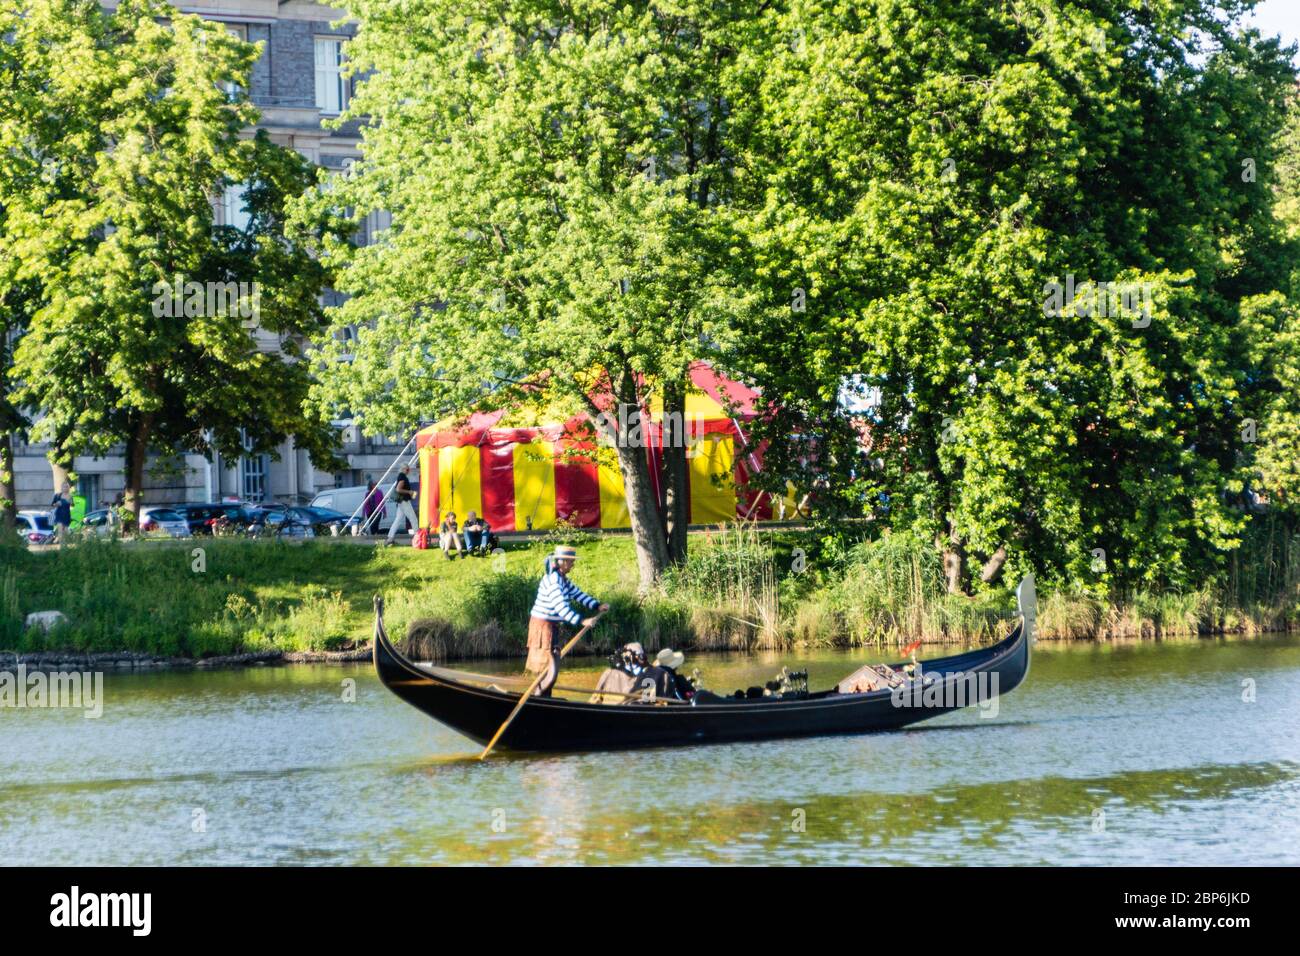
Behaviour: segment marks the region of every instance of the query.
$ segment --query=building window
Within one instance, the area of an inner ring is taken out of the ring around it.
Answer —
[[[239,468],[242,496],[246,501],[259,502],[266,498],[266,481],[268,466],[268,456],[261,454],[244,454],[239,460]],[[241,429],[241,437],[245,451],[251,451],[252,443],[245,431]]]
[[[222,196],[222,223],[244,232],[250,224],[251,217],[246,207],[247,185],[241,183],[228,185]]]
[[[315,42],[315,72],[316,104],[323,114],[339,114],[345,110],[349,101],[349,82],[342,72],[344,60],[344,39],[335,37],[316,37]]]
[[[391,214],[384,210],[373,210],[365,218],[365,233],[364,244],[369,245],[376,243],[380,233],[391,228],[392,218]]]
[[[239,40],[247,42],[247,26],[243,24],[229,24],[225,24],[227,31]],[[223,86],[225,92],[230,100],[235,100],[239,99],[243,92],[243,88],[237,83],[233,82],[227,82]]]

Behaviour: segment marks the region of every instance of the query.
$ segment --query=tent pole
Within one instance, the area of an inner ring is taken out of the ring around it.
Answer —
[[[750,463],[752,474],[756,474],[761,470],[751,446],[741,427],[737,418],[732,417],[731,422],[747,451],[746,456]],[[743,520],[749,520],[761,500],[762,495],[757,495],[745,513]],[[772,492],[765,492],[770,499],[776,498]]]
[[[382,486],[383,482],[406,453],[407,450],[418,437],[419,429],[410,439],[392,462],[379,481],[377,486]],[[352,522],[362,510],[369,495],[363,496],[361,504],[357,507],[349,518],[346,526],[350,526]],[[361,531],[366,534],[378,511],[376,511],[363,523]],[[387,502],[389,494],[385,494],[381,505]]]

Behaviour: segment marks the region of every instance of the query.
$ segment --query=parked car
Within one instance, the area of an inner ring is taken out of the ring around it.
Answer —
[[[298,509],[281,504],[272,503],[256,506],[250,509],[251,523],[248,530],[249,534],[256,537],[268,536],[308,538],[317,536],[312,522],[294,513]]]
[[[209,503],[188,503],[174,506],[174,510],[183,515],[192,535],[212,534],[219,521],[224,522],[224,526],[236,529],[246,528],[252,521],[251,509],[247,506],[233,502],[213,502]]]
[[[311,526],[317,535],[334,535],[342,533],[349,527],[350,515],[331,508],[316,506],[296,506],[286,509],[293,520]],[[359,523],[360,519],[353,519],[352,523]]]
[[[24,510],[17,513],[16,518],[16,527],[19,537],[29,544],[48,544],[54,541],[55,533],[52,514],[48,512]]]
[[[104,536],[110,534],[114,526],[110,521],[110,509],[99,509],[86,513],[79,522],[75,522],[72,527],[72,531],[85,535]]]
[[[168,536],[175,538],[187,538],[192,536],[185,516],[174,506],[156,506],[142,509],[139,518],[139,531],[141,535]]]
[[[309,507],[325,509],[340,512],[349,517],[356,513],[354,524],[361,525],[363,518],[360,510],[368,489],[363,485],[324,490],[318,493],[312,500]],[[385,505],[386,514],[371,523],[368,533],[377,533],[388,529],[395,517],[395,508],[392,500],[386,500]],[[379,486],[386,496],[391,493],[392,481]]]

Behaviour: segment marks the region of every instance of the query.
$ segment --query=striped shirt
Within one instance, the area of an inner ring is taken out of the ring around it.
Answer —
[[[599,601],[584,592],[565,576],[550,565],[548,560],[545,572],[539,584],[536,599],[531,611],[531,615],[548,621],[557,622],[563,621],[575,626],[581,624],[583,616],[574,610],[572,605],[577,603],[593,610],[599,607]]]

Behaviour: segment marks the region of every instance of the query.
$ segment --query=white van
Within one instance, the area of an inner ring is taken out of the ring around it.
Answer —
[[[360,509],[367,492],[366,486],[363,485],[330,489],[319,492],[310,502],[310,507],[327,508],[350,516],[356,513],[358,525],[363,519]],[[370,533],[386,532],[395,518],[395,506],[391,500],[386,500],[384,506],[386,514],[372,523],[369,530]],[[379,486],[386,499],[390,496],[393,483],[389,482]]]

